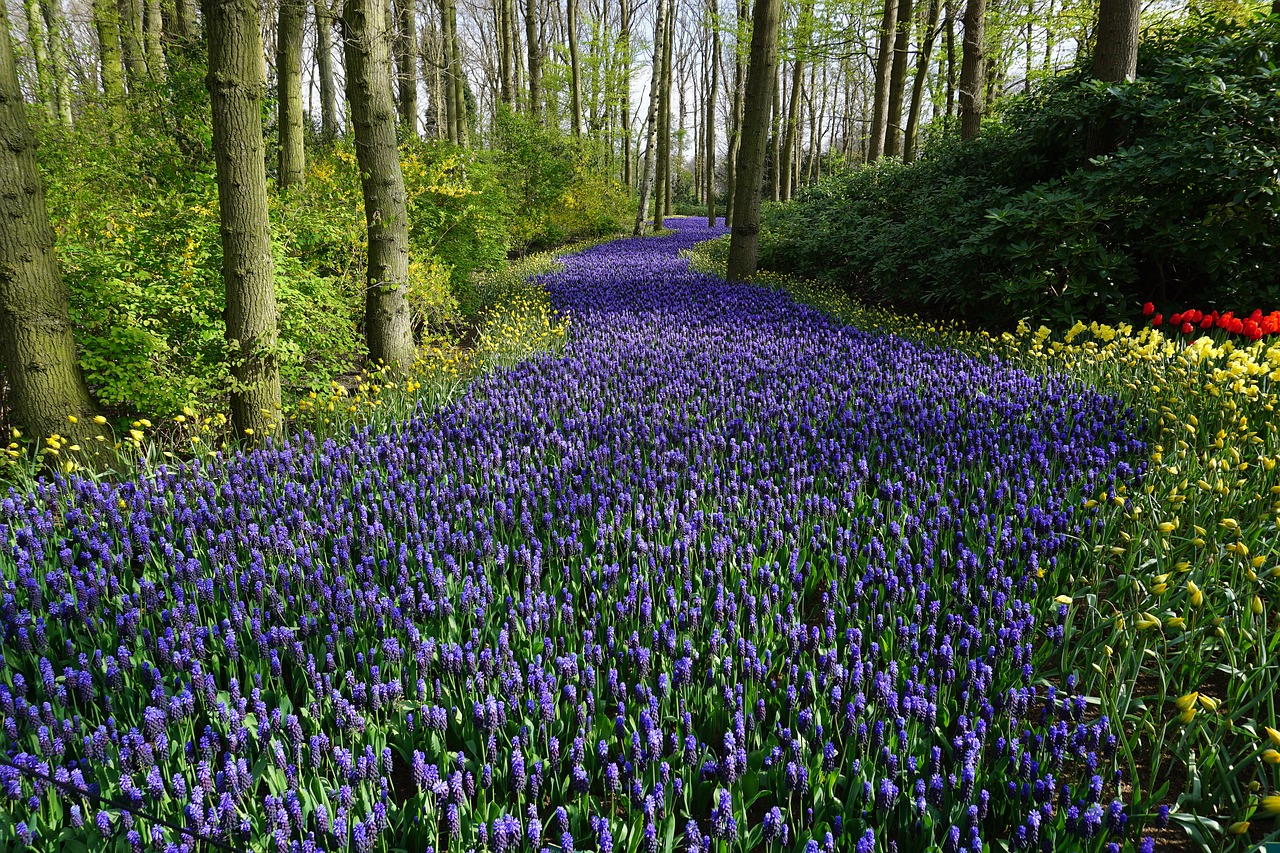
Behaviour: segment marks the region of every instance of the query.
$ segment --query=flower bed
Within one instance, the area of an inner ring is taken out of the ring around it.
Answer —
[[[1072,625],[1073,596],[1056,601],[1039,586],[1099,523],[1084,502],[1098,494],[1114,502],[1141,483],[1143,447],[1128,407],[1071,379],[851,328],[778,292],[692,273],[677,252],[717,232],[676,219],[674,235],[589,248],[543,281],[574,332],[561,356],[543,355],[478,378],[457,401],[388,432],[359,431],[342,441],[303,437],[248,454],[159,468],[116,486],[70,476],[0,501],[3,741],[11,768],[1,770],[0,844],[55,849],[177,845],[185,832],[243,849],[734,849],[979,849],[1005,838],[1016,847],[1094,850],[1141,843],[1125,815],[1116,732],[1072,677],[1049,686],[1040,679]]]

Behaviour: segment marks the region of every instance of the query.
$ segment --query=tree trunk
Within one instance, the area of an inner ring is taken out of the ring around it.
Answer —
[[[78,364],[66,289],[57,264],[53,233],[45,204],[43,183],[35,158],[36,141],[28,123],[13,52],[7,6],[0,3],[0,217],[5,224],[0,230],[0,361],[9,379],[13,421],[34,441],[57,433],[68,437],[86,434],[96,411]],[[79,430],[69,415],[80,421]]]
[[[282,192],[303,185],[305,171],[305,159],[301,72],[305,13],[304,0],[280,0],[279,5],[276,49],[278,149],[278,187]]]
[[[782,110],[781,103],[782,89],[781,80],[776,74],[772,89],[771,131],[769,139],[770,150],[769,154],[771,201],[776,202],[780,201],[780,177],[782,153],[781,148],[781,140]]]
[[[175,0],[172,31],[169,35],[184,40],[190,39],[197,35],[197,17],[193,0]]]
[[[515,109],[517,86],[516,78],[518,65],[517,60],[519,38],[515,22],[514,0],[500,0],[501,24],[503,29],[502,48],[502,100],[511,109]]]
[[[529,88],[529,115],[537,120],[541,114],[542,84],[541,57],[537,0],[525,0],[525,19]]]
[[[1141,5],[1140,0],[1099,0],[1095,47],[1092,68],[1093,77],[1104,82],[1119,83],[1133,80],[1136,74],[1139,27]]]
[[[120,25],[121,46],[131,95],[141,85],[147,75],[147,68],[142,39],[142,13],[143,5],[142,0],[117,0]]]
[[[582,122],[582,110],[581,79],[578,46],[577,0],[567,0],[567,24],[571,71],[571,108],[573,133],[576,137],[581,134]]]
[[[946,15],[945,41],[946,45],[946,101],[945,114],[948,118],[956,114],[955,96],[956,92],[955,30],[955,0],[944,0]]]
[[[415,353],[407,295],[409,254],[406,191],[398,153],[394,101],[392,93],[390,46],[382,25],[384,0],[346,0],[342,16],[347,76],[347,98],[351,108],[368,231],[368,257],[365,326],[370,360],[403,371],[411,366]]]
[[[799,116],[799,108],[803,85],[803,64],[798,55],[793,64],[790,96],[782,145],[783,167],[780,172],[780,181],[779,200],[784,201],[791,199],[794,171],[791,153],[795,150]]]
[[[49,40],[49,57],[55,92],[55,98],[58,118],[64,126],[71,127],[74,119],[71,102],[71,83],[65,48],[65,26],[61,6],[61,0],[41,0],[41,10]]]
[[[36,72],[36,95],[39,103],[44,110],[46,118],[52,119],[56,113],[56,101],[47,47],[47,41],[44,22],[39,9],[38,0],[25,0],[24,9],[26,17],[28,41]]]
[[[418,131],[417,27],[416,23],[417,13],[415,0],[397,0],[396,6],[398,30],[396,40],[396,58],[400,127],[405,138],[417,138]]]
[[[206,82],[211,98],[223,255],[222,270],[226,292],[225,321],[234,384],[231,394],[232,425],[235,435],[255,440],[270,433],[280,420],[281,394],[277,353],[277,314],[263,146],[261,101],[263,52],[257,2],[253,0],[204,0],[204,14],[208,43],[208,74]]]
[[[341,127],[337,104],[337,90],[334,73],[332,49],[332,40],[333,14],[328,4],[330,0],[314,0],[313,5],[317,35],[315,51],[319,81],[322,137],[325,142],[331,142],[341,134]]]
[[[777,66],[777,42],[781,13],[782,0],[755,0],[750,56],[745,85],[745,110],[738,160],[737,202],[726,275],[729,281],[744,281],[756,272],[765,147],[768,131],[769,105],[773,98]]]
[[[144,35],[147,66],[152,79],[158,82],[164,81],[167,77],[164,52],[164,33],[162,7],[161,0],[146,0],[144,5],[145,21]]]
[[[902,156],[902,118],[911,30],[913,25],[913,0],[900,0],[897,12],[896,33],[890,79],[884,152],[884,156]]]
[[[962,64],[959,85],[960,130],[962,140],[974,139],[979,135],[983,109],[985,58],[985,24],[986,0],[966,0],[965,8]]]
[[[735,63],[730,122],[730,128],[726,164],[726,208],[725,223],[728,228],[733,226],[735,215],[738,154],[741,149],[741,125],[744,109],[744,88],[745,66],[741,49],[741,38],[744,32],[748,14],[747,0],[739,0],[737,8],[735,44]]]
[[[925,36],[918,59],[904,140],[903,155],[904,162],[911,162],[915,159],[917,136],[925,83],[927,78],[935,40],[940,7],[939,0],[931,0],[925,28]]]
[[[659,82],[657,112],[657,142],[654,190],[653,228],[656,232],[663,227],[665,207],[665,193],[669,179],[670,147],[670,100],[670,81],[667,62],[671,36],[671,10],[674,0],[669,0],[664,7],[666,18],[663,29],[663,39],[655,52],[656,63],[653,74]]]
[[[630,94],[632,63],[630,44],[631,9],[630,0],[619,0],[620,10],[620,30],[618,40],[620,59],[622,66],[620,114],[623,140],[622,145],[624,154],[623,169],[623,184],[629,191],[633,185],[633,172],[631,110]]]
[[[889,98],[899,0],[884,0],[884,6],[876,65],[874,96],[870,134],[868,145],[867,162],[873,162],[879,159],[884,152],[886,138],[889,107]]]
[[[448,128],[446,108],[444,103],[443,74],[443,61],[441,51],[441,39],[433,24],[428,21],[422,28],[419,41],[423,75],[427,88],[430,93],[431,104],[429,112],[430,122],[427,128],[428,135],[437,138],[448,138]]]
[[[93,19],[98,38],[101,68],[100,79],[108,112],[117,125],[125,120],[125,98],[120,31],[120,19],[115,0],[93,0]]]
[[[640,193],[634,230],[636,236],[644,235],[655,160],[655,145],[657,140],[660,93],[660,82],[667,16],[666,7],[668,0],[657,0],[658,5],[655,14],[655,22],[654,49],[649,98],[648,115],[645,123],[646,145],[640,183]]]
[[[719,84],[718,75],[720,59],[720,40],[718,16],[718,0],[708,0],[709,25],[712,29],[712,44],[710,62],[710,77],[707,93],[705,120],[706,149],[704,154],[705,190],[708,213],[708,226],[713,228],[716,223],[716,184],[715,180],[716,124],[715,102]]]
[[[456,133],[456,144],[463,146],[467,145],[469,130],[469,116],[466,100],[466,83],[462,63],[460,41],[457,28],[457,14],[455,0],[448,0],[449,31],[446,46],[449,52],[449,59],[451,70],[450,78],[453,86],[453,95],[457,128]]]

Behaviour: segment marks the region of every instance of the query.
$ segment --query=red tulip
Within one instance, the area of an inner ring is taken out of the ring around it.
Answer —
[[[1159,326],[1163,323],[1163,318],[1162,314],[1156,313],[1151,320],[1151,326]]]
[[[1174,313],[1169,319],[1171,325],[1181,325],[1184,315],[1181,313]]]
[[[1149,301],[1144,304],[1142,308],[1142,312],[1144,316],[1151,316],[1155,312],[1155,308],[1152,302]]]
[[[1194,327],[1192,323],[1184,321],[1181,325],[1181,333],[1188,335],[1192,334]]]

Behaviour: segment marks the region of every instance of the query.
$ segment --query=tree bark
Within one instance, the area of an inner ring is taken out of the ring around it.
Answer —
[[[925,83],[927,78],[935,40],[940,8],[939,0],[931,0],[924,33],[925,37],[922,43],[914,80],[902,154],[904,162],[912,162],[915,158],[918,129]]]
[[[396,60],[399,116],[402,133],[406,138],[417,138],[418,131],[417,27],[416,23],[417,13],[415,0],[397,0],[396,7],[398,30],[396,40]]]
[[[334,73],[332,49],[332,31],[334,18],[328,0],[314,0],[313,6],[317,36],[315,49],[320,91],[321,126],[322,139],[326,142],[331,142],[341,134],[341,126],[337,103],[337,90]]]
[[[631,10],[630,0],[619,0],[620,12],[620,30],[618,40],[618,47],[622,68],[620,97],[621,101],[619,109],[622,129],[623,165],[623,185],[630,190],[633,185],[633,172],[631,110],[630,94],[632,63],[630,40]]]
[[[539,30],[538,5],[537,0],[525,0],[525,19],[529,88],[529,115],[535,119],[540,118],[542,93],[541,46]]]
[[[674,7],[675,0],[667,0],[667,20],[665,28],[660,70],[661,88],[659,101],[657,167],[655,185],[655,201],[653,224],[655,231],[662,228],[664,217],[668,211],[671,174],[671,88],[672,84],[671,65],[671,55],[673,39]]]
[[[41,10],[49,40],[49,57],[55,92],[55,98],[58,118],[65,127],[72,127],[74,119],[71,102],[71,83],[65,48],[65,25],[60,0],[41,0]]]
[[[741,41],[749,13],[747,0],[739,0],[737,8],[735,44],[735,62],[728,146],[726,164],[726,208],[725,223],[727,227],[733,227],[736,211],[737,161],[741,146],[741,125],[744,109],[744,88],[745,64],[742,56]]]
[[[101,68],[100,78],[108,113],[116,124],[122,124],[125,118],[125,97],[119,13],[115,0],[93,0],[93,19],[98,38]]]
[[[143,51],[142,32],[142,13],[143,5],[142,0],[117,0],[119,16],[121,46],[131,95],[142,84],[147,75],[146,59]]]
[[[567,0],[567,37],[570,56],[571,88],[571,114],[573,134],[578,137],[581,133],[582,121],[582,107],[581,80],[578,45],[577,0]]]
[[[772,91],[771,128],[769,138],[770,150],[768,160],[770,168],[769,180],[771,200],[775,202],[780,201],[780,177],[782,153],[781,148],[782,105],[781,107],[782,87],[781,79],[775,75]]]
[[[469,130],[469,114],[466,101],[466,82],[462,63],[460,41],[458,33],[456,4],[455,0],[447,0],[448,14],[448,38],[446,44],[451,70],[450,77],[453,87],[454,113],[456,120],[456,144],[463,146],[467,145]]]
[[[793,64],[790,96],[787,111],[785,129],[783,135],[780,177],[779,200],[787,202],[791,197],[794,173],[792,152],[795,150],[798,125],[800,100],[802,96],[803,78],[803,63],[798,55]]]
[[[276,54],[278,147],[278,187],[282,192],[303,185],[305,171],[305,159],[301,72],[305,13],[304,0],[280,0],[278,17]]]
[[[225,320],[233,380],[231,395],[232,425],[237,436],[258,439],[270,433],[280,421],[281,395],[277,349],[277,313],[263,145],[261,102],[263,53],[257,3],[253,0],[203,0],[208,43],[208,74],[205,82],[211,95],[214,152],[217,176],[223,255],[222,270],[226,293]]]
[[[979,136],[984,107],[985,31],[986,0],[967,0],[964,15],[963,53],[959,86],[959,102],[961,139],[965,141]]]
[[[705,190],[708,213],[708,226],[713,228],[716,223],[715,163],[716,143],[716,112],[715,108],[716,96],[719,84],[718,77],[720,58],[720,40],[718,16],[718,0],[708,0],[709,25],[712,30],[712,44],[710,62],[710,77],[707,93],[705,124],[706,148],[704,156]]]
[[[13,52],[7,6],[0,3],[0,223],[0,359],[9,379],[13,421],[33,440],[57,434],[75,436],[84,434],[97,410],[87,390],[77,359],[67,292],[57,264],[53,233],[45,203],[43,182],[35,158],[36,141],[28,123]],[[67,416],[75,417],[81,424],[72,423]]]
[[[419,39],[423,76],[430,94],[431,104],[428,114],[430,121],[426,129],[429,136],[436,138],[447,138],[449,133],[443,83],[444,76],[440,34],[429,21],[422,28]]]
[[[914,0],[900,0],[897,12],[896,32],[891,70],[885,131],[884,156],[900,156],[902,152],[902,118],[911,30],[913,24]]]
[[[519,37],[515,22],[515,11],[514,0],[499,0],[501,13],[502,39],[501,85],[502,101],[511,109],[515,109],[517,86],[516,80]]]
[[[398,153],[389,43],[382,26],[384,0],[346,0],[342,16],[347,76],[347,98],[351,108],[368,231],[368,257],[365,326],[370,360],[406,371],[412,364],[415,353],[407,295],[409,254],[406,191]]]
[[[1136,74],[1139,27],[1141,5],[1140,0],[1099,0],[1095,47],[1092,68],[1094,78],[1104,82],[1119,83],[1133,80]]]
[[[955,101],[956,89],[955,33],[955,0],[944,0],[946,16],[945,41],[946,45],[946,99],[945,116],[950,117],[957,114]]]
[[[164,32],[161,0],[144,0],[144,38],[147,67],[152,80],[162,83],[167,77],[164,50]]]
[[[660,80],[667,18],[666,7],[668,0],[657,0],[658,4],[655,16],[654,50],[649,98],[648,114],[645,124],[647,138],[640,183],[640,193],[634,230],[634,235],[639,236],[645,233],[646,216],[651,189],[655,158],[655,145],[657,140],[660,93]]]
[[[47,46],[47,40],[44,21],[39,10],[38,0],[25,0],[24,5],[27,27],[28,42],[36,72],[36,95],[47,119],[52,119],[56,113],[56,101]]]
[[[876,65],[875,84],[870,135],[868,143],[867,162],[873,162],[879,159],[884,152],[889,106],[889,96],[899,0],[884,0],[884,6]]]
[[[750,56],[746,77],[744,100],[746,104],[738,160],[737,200],[726,275],[729,281],[744,281],[756,272],[765,147],[769,126],[769,105],[773,98],[777,66],[777,42],[781,13],[782,0],[756,0],[753,16],[753,28]]]

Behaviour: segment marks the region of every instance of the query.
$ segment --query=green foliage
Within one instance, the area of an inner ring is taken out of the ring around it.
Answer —
[[[1249,308],[1280,303],[1280,202],[1276,181],[1275,127],[1280,118],[1275,44],[1280,43],[1280,20],[1273,18],[1242,23],[1203,19],[1180,31],[1148,33],[1141,48],[1137,82],[1109,86],[1090,80],[1084,69],[1046,81],[1030,95],[1011,99],[979,139],[962,145],[953,136],[933,140],[915,165],[887,162],[834,176],[805,191],[794,204],[770,209],[762,259],[775,268],[846,283],[861,299],[1004,326],[1023,316],[1069,323],[1077,319],[1120,319],[1149,297],[1160,303]],[[1096,159],[1085,154],[1090,136],[1111,142]]]
[[[630,196],[625,189],[598,166],[602,159],[590,143],[565,134],[553,126],[547,126],[503,108],[495,119],[492,159],[502,178],[509,200],[509,226],[513,248],[528,250],[557,246],[574,241],[594,239],[624,230],[626,220],[632,213]]]

